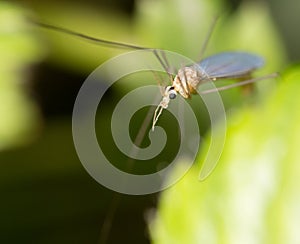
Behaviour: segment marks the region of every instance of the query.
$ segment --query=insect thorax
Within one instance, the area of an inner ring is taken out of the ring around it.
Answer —
[[[185,67],[178,70],[178,74],[175,77],[172,86],[174,86],[174,89],[185,98],[189,98],[191,94],[197,93],[196,92],[197,88],[201,81],[205,75],[201,72],[195,67],[191,66],[192,67]]]

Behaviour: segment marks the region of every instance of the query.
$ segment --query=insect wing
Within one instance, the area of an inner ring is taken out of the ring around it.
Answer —
[[[206,73],[210,78],[222,79],[223,78],[236,78],[245,76],[250,73],[254,70],[264,65],[264,60],[259,56],[253,54],[242,52],[225,52],[223,53],[217,54],[209,57],[203,60],[199,64],[200,66]]]

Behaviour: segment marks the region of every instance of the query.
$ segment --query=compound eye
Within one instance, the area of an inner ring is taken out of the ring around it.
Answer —
[[[175,90],[171,90],[169,93],[169,98],[171,99],[175,99],[177,95],[177,92]]]

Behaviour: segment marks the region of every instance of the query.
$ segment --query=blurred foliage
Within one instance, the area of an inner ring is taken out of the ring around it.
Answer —
[[[0,151],[8,147],[25,143],[34,139],[30,136],[39,128],[38,124],[39,114],[36,106],[26,93],[23,92],[30,75],[29,66],[40,61],[44,55],[44,50],[33,34],[28,28],[25,23],[25,10],[19,7],[11,5],[5,2],[0,2],[0,64],[0,123]]]
[[[201,58],[204,58],[199,56],[204,41],[207,36],[214,18],[220,16],[204,54],[205,56],[213,54],[218,52],[232,50],[242,50],[257,53],[264,57],[267,61],[268,67],[265,71],[270,71],[280,68],[285,60],[285,53],[275,26],[272,22],[268,6],[260,2],[246,2],[232,15],[229,14],[224,1],[210,1],[206,0],[200,1],[196,0],[182,1],[165,0],[161,1],[139,1],[139,7],[137,13],[137,33],[141,33],[145,41],[149,42],[148,46],[174,51],[184,55],[197,61]]]
[[[299,102],[296,98],[300,88],[300,66],[296,66],[285,72],[277,89],[259,106],[246,108],[228,119],[227,137],[224,149],[217,167],[210,177],[202,183],[199,179],[200,166],[208,148],[203,148],[196,166],[176,185],[163,193],[160,200],[159,209],[155,217],[151,222],[150,228],[152,235],[153,243],[284,243],[299,243],[300,237],[298,230],[300,223],[300,194],[298,186],[298,180],[300,176],[299,156],[298,149],[300,134],[300,123]]]
[[[264,74],[280,70],[286,66],[285,51],[266,5],[258,1],[244,3],[234,13],[230,13],[224,1],[176,0],[136,1],[135,11],[130,15],[104,7],[97,8],[88,1],[43,1],[28,0],[17,3],[0,1],[0,133],[1,191],[3,198],[1,202],[1,233],[0,242],[79,243],[95,243],[99,238],[99,233],[112,196],[111,192],[101,187],[85,172],[76,156],[72,140],[71,119],[59,117],[54,120],[44,120],[44,126],[42,131],[39,105],[28,96],[31,91],[31,79],[38,83],[48,92],[56,87],[65,99],[61,101],[54,95],[44,98],[57,110],[67,102],[74,103],[75,97],[67,101],[65,83],[76,86],[75,76],[81,82],[95,67],[118,54],[127,51],[93,45],[78,38],[38,28],[27,22],[26,17],[33,17],[48,23],[100,38],[175,51],[199,61],[200,50],[214,16],[221,14],[204,56],[227,50],[239,50],[250,51],[265,57],[267,66],[257,73]],[[194,243],[202,239],[204,243],[213,243],[217,237],[225,243],[245,243],[244,238],[264,238],[272,243],[288,243],[299,218],[297,190],[297,141],[299,136],[297,102],[293,98],[297,96],[298,66],[284,73],[284,80],[277,90],[274,81],[258,83],[259,96],[255,96],[256,106],[241,108],[243,98],[238,89],[223,92],[226,103],[240,108],[235,116],[229,113],[228,139],[219,166],[205,182],[198,183],[199,168],[205,149],[199,157],[198,164],[179,184],[164,193],[161,198],[159,211],[151,226],[151,234],[155,243]],[[144,232],[143,212],[153,204],[152,196],[138,197],[128,197],[120,205],[109,240],[117,242],[140,243],[147,242]],[[97,130],[102,133],[98,136],[105,139],[108,154],[117,162],[123,162],[116,149],[108,144],[109,131],[100,127],[101,123],[110,124],[106,119],[110,115],[117,96],[132,85],[139,86],[144,79],[155,83],[154,78],[143,74],[127,78],[107,96]],[[198,97],[193,97],[191,104],[199,115],[205,108]],[[162,117],[159,123],[167,125],[172,132],[174,126]],[[153,165],[147,164],[142,170],[140,163],[136,171],[152,170]],[[45,66],[53,68],[46,72],[36,65],[42,61]],[[209,121],[201,117],[201,126],[208,127]],[[33,143],[22,148],[15,147],[26,142]],[[74,75],[64,77],[62,71]],[[44,71],[42,78],[36,75]],[[273,96],[267,98],[273,88]],[[290,220],[288,227],[286,218]],[[242,233],[238,237],[234,233]]]
[[[300,57],[300,50],[299,46],[300,34],[299,32],[295,30],[297,23],[300,23],[300,17],[298,11],[300,8],[300,1],[294,0],[288,0],[284,1],[278,0],[270,0],[268,1],[275,25],[276,24],[277,29],[281,32],[281,38],[284,42],[286,44],[285,47],[288,53],[289,59],[290,61],[295,62],[299,61]]]

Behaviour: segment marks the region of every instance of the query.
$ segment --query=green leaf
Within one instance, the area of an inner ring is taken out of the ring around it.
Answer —
[[[298,243],[300,239],[298,232],[300,224],[300,193],[299,189],[300,167],[299,145],[300,141],[300,102],[297,98],[300,88],[300,67],[295,67],[286,72],[277,88],[268,98],[265,102],[256,107],[247,107],[234,116],[229,118],[226,142],[223,153],[214,172],[203,182],[198,181],[199,175],[199,163],[176,185],[163,193],[160,200],[158,213],[151,222],[150,229],[153,243],[267,243]],[[205,156],[207,149],[203,149],[199,158],[200,162]]]

